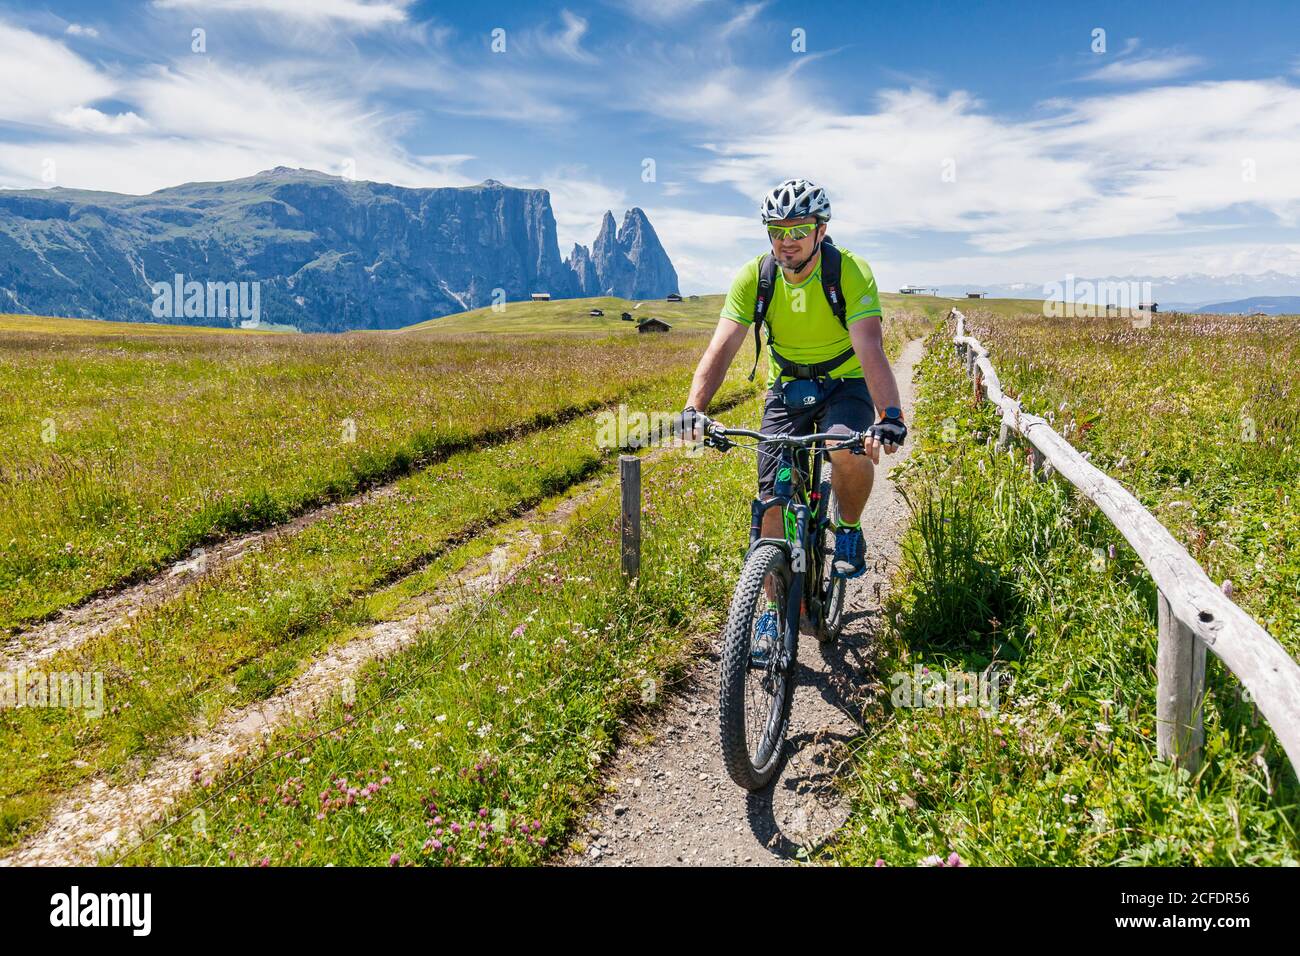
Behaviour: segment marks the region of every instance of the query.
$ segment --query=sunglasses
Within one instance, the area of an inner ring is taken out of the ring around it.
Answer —
[[[787,239],[800,240],[812,234],[821,223],[814,223],[785,226],[768,225],[767,230],[769,237],[774,240],[782,240]]]

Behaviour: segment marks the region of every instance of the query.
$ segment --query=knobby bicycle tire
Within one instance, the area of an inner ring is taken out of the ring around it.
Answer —
[[[767,733],[761,740],[757,753],[751,755],[747,737],[746,704],[747,677],[761,673],[751,668],[751,645],[758,602],[763,592],[763,583],[770,574],[775,574],[781,583],[780,636],[785,632],[786,603],[792,576],[786,552],[777,544],[765,544],[755,548],[746,561],[734,593],[724,633],[720,668],[719,721],[723,761],[732,780],[746,790],[757,790],[767,785],[780,765],[793,696],[797,646],[792,650],[786,674],[770,676],[777,692],[768,694]],[[766,753],[761,745],[768,742]]]

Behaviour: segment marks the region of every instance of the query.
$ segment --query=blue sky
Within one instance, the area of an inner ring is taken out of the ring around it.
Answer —
[[[564,255],[575,241],[590,244],[605,209],[646,208],[690,293],[722,290],[740,262],[764,248],[755,204],[766,187],[795,174],[823,182],[832,197],[835,239],[869,259],[884,290],[910,283],[1054,282],[1073,275],[1300,272],[1300,3],[1205,3],[742,3],[696,0],[449,4],[382,0],[175,0],[9,4],[0,0],[0,187],[57,185],[141,193],[185,181],[233,178],[283,164],[408,185],[463,185],[487,179],[550,189]]]

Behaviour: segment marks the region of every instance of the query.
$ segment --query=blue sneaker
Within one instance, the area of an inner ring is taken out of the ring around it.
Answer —
[[[855,578],[865,572],[865,542],[860,528],[837,527],[835,531],[835,554],[832,566],[834,575],[843,578]]]
[[[777,630],[778,622],[778,616],[775,610],[767,609],[759,617],[751,649],[751,661],[754,665],[762,667],[766,666],[777,644],[778,636]]]

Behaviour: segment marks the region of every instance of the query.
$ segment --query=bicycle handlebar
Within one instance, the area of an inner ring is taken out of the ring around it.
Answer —
[[[815,444],[834,441],[834,449],[849,448],[855,445],[863,446],[867,432],[834,432],[799,435],[776,433],[764,433],[747,429],[737,429],[727,428],[715,420],[710,419],[705,427],[705,439],[713,438],[715,442],[720,439],[723,446],[730,447],[733,443],[729,441],[730,437],[744,437],[756,439],[763,443],[775,444],[795,448],[809,448]]]

